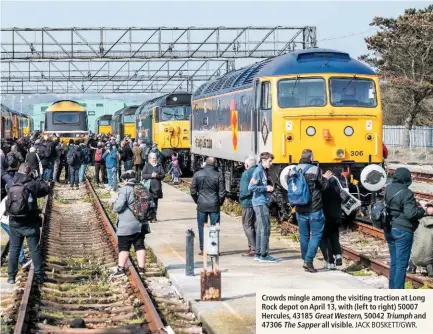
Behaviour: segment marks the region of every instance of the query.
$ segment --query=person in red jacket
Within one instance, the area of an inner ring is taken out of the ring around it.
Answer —
[[[387,159],[388,155],[388,150],[386,146],[385,145],[384,143],[383,146],[383,158],[384,160]]]

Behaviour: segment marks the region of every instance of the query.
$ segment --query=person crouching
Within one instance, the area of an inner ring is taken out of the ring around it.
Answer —
[[[132,170],[128,170],[120,177],[126,181],[126,184],[121,189],[113,206],[113,211],[118,213],[117,224],[118,247],[119,251],[118,262],[118,268],[113,272],[112,277],[120,277],[125,275],[126,268],[125,267],[129,257],[129,252],[132,245],[134,245],[135,250],[139,267],[139,273],[144,275],[145,267],[145,251],[144,240],[145,236],[143,228],[143,223],[136,218],[132,210],[134,202],[134,187],[136,184],[136,173]]]

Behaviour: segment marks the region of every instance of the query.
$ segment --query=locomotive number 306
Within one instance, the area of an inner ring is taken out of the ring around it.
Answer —
[[[352,156],[363,156],[363,153],[365,152],[361,151],[351,151],[350,154]]]

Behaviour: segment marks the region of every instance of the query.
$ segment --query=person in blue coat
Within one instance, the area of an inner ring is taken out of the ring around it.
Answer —
[[[112,190],[116,190],[117,188],[117,176],[116,174],[118,166],[118,162],[117,153],[116,149],[111,142],[108,142],[106,149],[106,151],[103,155],[102,157],[104,160],[106,165],[109,189]]]

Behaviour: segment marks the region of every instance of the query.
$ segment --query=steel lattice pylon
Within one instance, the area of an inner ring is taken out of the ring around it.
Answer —
[[[234,69],[236,59],[243,67],[245,60],[273,57],[295,49],[316,47],[316,27],[283,27],[211,27],[199,28],[195,27],[177,28],[160,27],[154,28],[1,28],[2,46],[1,52],[2,66],[1,86],[3,94],[100,93],[154,93],[171,92],[177,90],[191,91],[203,82]]]

